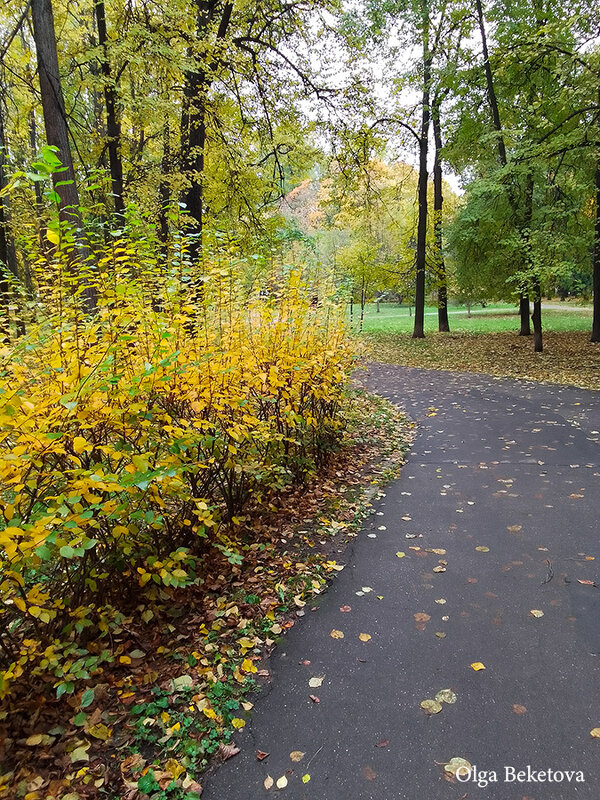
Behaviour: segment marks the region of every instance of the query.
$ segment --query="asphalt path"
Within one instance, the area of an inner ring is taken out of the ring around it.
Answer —
[[[599,499],[600,457],[600,394],[589,391],[454,373],[373,364],[362,381],[371,389],[402,407],[419,423],[419,434],[400,478],[391,484],[343,558],[344,567],[314,612],[304,615],[268,660],[271,679],[256,700],[250,721],[235,739],[242,751],[206,778],[203,800],[257,800],[271,796],[286,800],[556,800],[600,800],[600,741],[589,733],[600,726],[600,590],[587,581],[600,583]],[[478,767],[468,781],[448,780],[444,767],[453,758],[461,758]],[[419,705],[445,688],[456,694],[456,703],[443,703],[441,712],[427,715]],[[266,777],[287,779],[285,788],[264,789]],[[309,679],[323,677],[321,686],[310,688]],[[475,671],[470,665],[479,661],[486,669]],[[300,761],[291,760],[290,753],[304,753]],[[344,638],[332,638],[331,631],[341,631]],[[257,750],[270,754],[259,762]]]

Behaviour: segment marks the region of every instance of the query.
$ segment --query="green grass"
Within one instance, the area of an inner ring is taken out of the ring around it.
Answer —
[[[479,306],[471,309],[471,317],[467,316],[466,306],[449,306],[449,319],[451,332],[474,333],[489,333],[518,331],[519,321],[516,306],[505,303],[494,303],[483,309]],[[543,301],[542,324],[544,330],[557,332],[586,331],[591,330],[592,312],[590,307],[577,305],[571,302]],[[376,304],[372,303],[365,306],[364,333],[377,334],[411,333],[414,322],[414,308],[410,309],[405,306],[399,307],[393,304],[380,304],[380,313],[376,314]],[[427,306],[425,310],[425,333],[437,331],[437,309],[433,306]],[[354,305],[353,330],[358,331],[360,306]]]

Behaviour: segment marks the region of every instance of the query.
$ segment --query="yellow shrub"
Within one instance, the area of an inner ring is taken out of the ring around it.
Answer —
[[[207,547],[218,547],[234,562],[240,557],[229,548],[227,533],[247,505],[258,505],[271,492],[312,471],[338,437],[340,401],[352,361],[341,310],[324,295],[317,306],[297,275],[271,277],[268,299],[242,289],[228,265],[207,266],[195,280],[182,273],[160,276],[142,264],[134,242],[118,241],[97,257],[98,310],[87,318],[73,299],[73,266],[59,253],[41,288],[48,312],[12,352],[5,352],[0,380],[0,480],[3,523],[0,527],[0,667],[3,673],[2,695],[21,674],[46,670],[54,673],[64,691],[72,691],[73,681],[95,667],[77,645],[85,627],[102,634],[115,614],[114,607],[142,592],[152,597],[164,587],[183,587],[195,581],[198,561]],[[95,658],[103,659],[103,645],[97,644]]]

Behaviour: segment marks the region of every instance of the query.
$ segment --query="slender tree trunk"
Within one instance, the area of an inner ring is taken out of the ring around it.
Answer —
[[[169,124],[165,123],[163,127],[163,151],[161,163],[161,179],[159,187],[159,200],[160,204],[159,219],[159,235],[165,260],[168,258],[168,245],[169,225],[168,216],[171,196],[169,178],[172,165],[172,160],[170,144],[170,131]]]
[[[207,87],[205,72],[195,72],[186,74],[182,120],[182,156],[183,168],[189,181],[189,185],[184,195],[184,201],[191,217],[194,221],[193,234],[192,257],[197,256],[202,248],[202,238],[204,223],[203,205],[204,197],[204,179],[206,136],[206,115],[205,96]]]
[[[112,76],[108,50],[108,41],[104,0],[95,0],[94,6],[99,43],[102,48],[101,68],[104,81],[104,96],[106,111],[107,131],[107,144],[112,191],[116,213],[121,216],[125,210],[121,149],[122,145],[121,134],[121,125],[117,110],[117,98],[116,91]]]
[[[520,329],[519,336],[528,336],[531,334],[530,317],[530,305],[529,296],[526,292],[521,292],[519,299]]]
[[[90,253],[82,231],[79,195],[75,180],[75,175],[68,133],[63,93],[60,79],[54,22],[51,0],[31,0],[31,8],[34,38],[36,46],[39,81],[47,143],[57,148],[63,171],[53,174],[54,189],[59,198],[59,219],[73,226],[78,246],[78,254],[83,262],[90,257]],[[83,301],[88,310],[94,310],[97,304],[97,294],[94,286],[85,285],[82,290]]]
[[[535,264],[531,248],[531,230],[533,215],[533,205],[534,179],[531,171],[526,174],[525,182],[523,227],[521,233],[524,250],[524,258],[529,273],[535,276],[532,280],[533,300],[533,311],[532,315],[534,344],[534,352],[543,352],[541,305],[541,286],[539,278],[536,274]]]
[[[542,322],[541,313],[541,294],[539,282],[538,281],[534,287],[533,311],[532,316],[534,339],[534,352],[543,352]]]
[[[359,332],[362,333],[364,325],[364,311],[366,300],[366,283],[363,275],[361,287],[360,311]]]
[[[484,62],[484,68],[486,80],[488,100],[490,107],[494,129],[497,131],[497,147],[499,160],[502,166],[507,166],[507,160],[506,149],[502,126],[491,67],[489,59],[489,55],[483,10],[481,0],[476,0],[476,5]]]
[[[16,321],[17,334],[22,335],[26,332],[18,296],[14,297],[11,285],[10,276],[18,280],[18,270],[16,250],[10,224],[10,208],[8,198],[1,195],[2,191],[7,184],[6,168],[7,148],[4,121],[4,87],[0,86],[0,301],[3,317],[1,325],[3,339],[7,342],[10,338],[10,305],[12,301],[19,308]]]
[[[522,292],[519,297],[520,330],[519,333],[520,336],[527,336],[531,335],[530,314],[530,303],[529,294],[526,292]]]
[[[415,314],[412,338],[424,338],[425,283],[427,225],[428,211],[427,201],[428,167],[427,163],[428,155],[428,143],[431,113],[430,106],[430,93],[432,58],[429,48],[429,13],[428,0],[422,0],[423,50],[423,79],[422,114],[419,147],[418,207],[416,266]]]
[[[597,157],[595,175],[596,201],[596,206],[593,249],[593,320],[591,342],[600,342],[600,153]]]
[[[208,66],[188,71],[185,76],[184,95],[182,114],[181,152],[183,169],[188,178],[189,186],[184,195],[184,199],[189,213],[195,224],[193,229],[194,237],[191,256],[196,256],[201,252],[204,223],[204,175],[207,141],[207,100],[212,81],[210,59]],[[197,40],[205,42],[209,40],[211,25],[215,19],[220,3],[216,0],[195,0],[197,11]],[[221,16],[216,34],[216,40],[220,42],[225,36],[230,24],[234,4],[233,0],[226,0],[222,7]]]
[[[435,257],[438,285],[438,332],[450,332],[447,302],[447,276],[443,248],[443,199],[442,150],[442,140],[440,114],[440,100],[438,96],[434,101],[432,108],[432,118],[435,146],[435,155],[433,171],[434,205],[434,237]]]

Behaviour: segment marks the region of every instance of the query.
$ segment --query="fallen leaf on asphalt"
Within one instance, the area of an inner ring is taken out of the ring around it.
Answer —
[[[442,573],[446,571],[446,567],[444,566],[439,565],[435,567],[434,567],[432,571],[435,573]]]
[[[447,633],[437,631],[435,634],[436,636],[437,637],[441,639],[446,638]]]
[[[339,608],[340,612],[346,613],[351,611],[351,607],[348,605],[344,605]]]
[[[448,773],[455,776],[458,770],[465,771],[471,771],[472,767],[470,763],[466,759],[458,757],[454,757],[444,766],[444,770]]]
[[[435,700],[440,703],[454,704],[456,702],[457,698],[456,694],[450,689],[441,689],[435,696]]]
[[[363,769],[363,775],[366,779],[371,781],[376,779],[376,774],[373,769],[369,766],[365,766]]]
[[[240,752],[240,748],[233,744],[227,744],[221,743],[219,746],[218,753],[222,760],[227,760],[232,757],[236,755]],[[180,765],[179,765],[180,773],[186,770]],[[179,777],[178,775],[174,775],[175,778]],[[164,766],[168,766],[169,762],[168,763]],[[174,759],[170,760],[174,762]]]
[[[388,746],[389,744],[389,740],[387,739],[381,739],[381,740],[377,742],[375,746],[379,748],[384,748]]]
[[[531,615],[537,618],[544,616],[544,612],[542,610],[536,609],[532,609],[530,612]]]
[[[435,600],[436,603],[442,605],[447,603],[446,599],[442,598],[440,598]]]
[[[590,731],[590,735],[594,738],[600,738],[600,727],[595,727]]]
[[[305,753],[301,751],[292,751],[290,754],[290,759],[294,762],[299,762],[304,757]]]
[[[430,615],[427,614],[423,612],[418,612],[413,615],[416,623],[424,623],[430,620],[431,619]]]
[[[522,525],[510,525],[512,526],[507,526],[507,530],[512,533],[514,533],[518,532],[522,529]]]
[[[286,788],[288,784],[288,781],[286,776],[284,775],[279,778],[276,782],[276,788],[280,790]]]
[[[524,705],[518,704],[513,704],[512,709],[513,713],[518,714],[516,715],[521,715],[525,714],[527,709]]]
[[[410,515],[404,515],[402,518],[402,520],[407,521],[411,521],[411,519],[412,519]]]
[[[382,525],[380,526],[378,526],[378,530],[383,531],[387,530],[386,526]]]
[[[360,633],[358,638],[363,642],[367,642],[371,640],[372,636],[366,633]]]
[[[474,671],[480,671],[485,669],[484,663],[480,662],[475,662],[470,665]]]
[[[336,639],[342,639],[344,638],[344,634],[343,632],[339,630],[333,629],[330,633],[330,637]]]
[[[589,585],[596,586],[595,582],[591,580],[583,579],[577,579],[578,583],[582,584],[583,585]]]
[[[310,780],[310,775],[308,774],[306,774],[302,776],[302,782],[305,784],[309,782]]]
[[[309,697],[315,703],[320,703],[320,699],[316,696],[311,694]]]
[[[264,751],[258,750],[256,754],[256,756],[257,760],[261,761],[268,757],[269,753]]]
[[[264,781],[264,786],[266,790],[270,790],[273,786],[274,782],[273,778],[269,775],[268,774]]]
[[[322,677],[314,677],[310,678],[309,683],[309,687],[312,688],[316,688],[321,686],[324,678],[324,676]]]
[[[249,711],[254,707],[253,703],[245,701],[241,703],[243,709],[248,712]]]
[[[442,548],[430,548],[426,551],[437,555],[444,555],[446,554],[446,550]]]
[[[401,551],[399,551],[395,553],[398,558],[402,558],[406,556],[405,552]]]
[[[417,534],[412,533],[408,533],[404,535],[406,539],[412,539],[417,538]]]
[[[367,586],[363,586],[362,589],[363,593],[368,593],[373,591],[372,587]]]
[[[420,706],[425,712],[426,714],[430,715],[439,713],[442,709],[442,705],[439,701],[432,699],[428,699],[421,701]]]
[[[245,720],[238,718],[233,718],[231,721],[232,726],[237,729],[239,729],[243,728],[246,724]]]
[[[489,548],[486,546],[478,546],[474,549],[479,552],[485,552],[485,553],[489,552]]]

